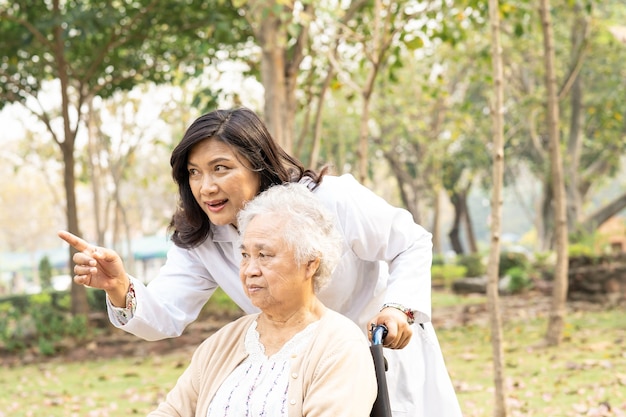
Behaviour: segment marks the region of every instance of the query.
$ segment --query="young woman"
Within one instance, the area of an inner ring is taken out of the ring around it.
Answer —
[[[106,290],[111,322],[126,331],[148,340],[176,337],[195,319],[216,288],[221,287],[247,314],[259,311],[245,294],[238,280],[238,270],[241,259],[236,243],[238,236],[236,216],[247,202],[272,185],[293,182],[304,183],[335,217],[336,226],[343,238],[342,255],[329,283],[317,296],[326,306],[348,317],[366,332],[372,323],[385,325],[390,329],[385,341],[388,366],[387,378],[393,416],[461,416],[460,410],[430,318],[431,312],[431,287],[432,235],[414,222],[409,211],[392,206],[355,180],[351,175],[333,176],[307,170],[277,145],[258,116],[247,108],[217,110],[201,116],[189,128],[171,155],[172,174],[179,188],[180,203],[171,223],[173,246],[159,275],[146,286],[128,275],[118,254],[106,248],[95,247],[68,232],[59,232],[59,236],[79,251],[74,257],[75,282]]]

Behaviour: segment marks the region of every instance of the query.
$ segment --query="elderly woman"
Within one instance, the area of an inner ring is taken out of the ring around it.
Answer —
[[[241,234],[241,249],[240,280],[246,294],[261,313],[245,316],[221,329],[202,344],[194,354],[190,365],[165,400],[150,416],[311,416],[339,417],[343,416],[368,417],[377,393],[374,369],[366,338],[355,323],[324,306],[316,294],[329,280],[340,253],[340,238],[335,229],[332,217],[313,194],[303,185],[291,183],[272,187],[247,204],[238,215],[238,223]]]

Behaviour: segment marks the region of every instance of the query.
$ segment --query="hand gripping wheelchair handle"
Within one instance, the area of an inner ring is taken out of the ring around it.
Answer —
[[[372,332],[372,343],[370,348],[374,362],[378,387],[378,393],[369,417],[392,417],[386,378],[385,373],[387,369],[387,363],[383,353],[383,341],[387,333],[387,328],[383,325],[372,325],[371,334]]]

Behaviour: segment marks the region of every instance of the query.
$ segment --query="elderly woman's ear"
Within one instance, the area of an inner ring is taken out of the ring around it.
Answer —
[[[317,258],[312,259],[307,262],[307,266],[308,274],[306,275],[309,275],[313,277],[319,268],[320,264],[321,261],[319,257],[315,257]]]

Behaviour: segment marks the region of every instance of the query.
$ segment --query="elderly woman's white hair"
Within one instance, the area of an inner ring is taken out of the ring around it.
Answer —
[[[272,186],[247,203],[237,216],[240,239],[244,234],[249,223],[255,216],[263,214],[272,214],[280,217],[283,222],[282,237],[288,245],[294,252],[296,260],[300,264],[316,258],[320,258],[320,264],[314,276],[314,288],[316,293],[327,284],[339,260],[341,252],[341,237],[335,227],[333,217],[330,213],[305,185],[294,183]]]

